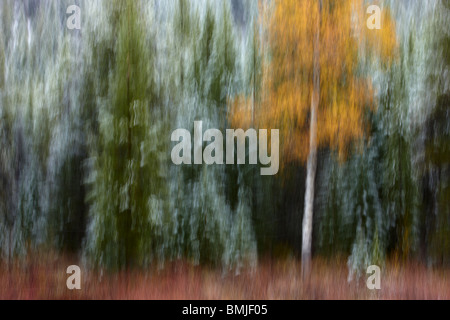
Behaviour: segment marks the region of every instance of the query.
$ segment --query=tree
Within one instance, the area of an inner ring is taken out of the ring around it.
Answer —
[[[255,263],[255,244],[251,221],[249,199],[249,190],[239,185],[235,168],[220,166],[212,166],[204,164],[170,167],[170,187],[171,219],[175,229],[168,240],[172,258],[185,258],[197,263],[209,264],[231,269],[238,268],[244,263]],[[171,24],[175,43],[169,43],[171,56],[164,63],[171,66],[168,75],[172,75],[173,85],[169,94],[173,102],[166,107],[173,113],[172,127],[192,129],[194,120],[202,119],[205,128],[226,128],[226,102],[231,91],[235,90],[237,80],[237,44],[228,1],[216,5],[211,1],[206,1],[203,14],[199,12],[199,8],[187,1],[184,5],[179,5],[175,10],[174,18]],[[174,113],[174,103],[177,107]],[[216,10],[217,6],[223,10]]]
[[[448,31],[448,25],[450,21],[450,4],[446,1],[437,1],[431,15],[425,32],[427,44],[425,56],[426,60],[425,81],[424,86],[427,99],[423,103],[423,113],[426,117],[419,127],[419,137],[423,137],[424,151],[423,192],[424,217],[422,221],[423,231],[422,241],[427,250],[427,255],[435,265],[450,265],[450,242],[449,238],[450,226],[450,207],[449,203],[450,189],[450,172],[449,168],[450,160],[450,128],[448,119],[450,114],[450,89],[448,78],[450,67],[450,37]]]
[[[268,45],[271,53],[264,71],[264,82],[267,92],[262,99],[261,111],[258,115],[259,126],[272,127],[279,126],[281,131],[284,163],[294,162],[307,163],[307,172],[302,234],[302,255],[304,274],[309,274],[311,255],[314,195],[318,147],[328,146],[337,151],[341,159],[345,158],[351,144],[363,136],[364,130],[364,109],[374,106],[372,85],[364,74],[361,66],[365,60],[361,57],[380,57],[386,66],[390,65],[396,45],[394,27],[386,7],[384,10],[382,30],[371,33],[366,27],[363,1],[350,0],[338,1],[287,0],[276,2],[272,13],[266,21]]]
[[[165,196],[164,171],[160,164],[162,150],[159,135],[162,124],[157,121],[156,114],[158,97],[156,93],[153,75],[153,57],[151,49],[152,43],[147,43],[141,11],[143,3],[123,3],[118,1],[113,4],[113,16],[117,16],[118,37],[114,44],[115,59],[112,67],[105,104],[99,104],[99,143],[92,152],[96,159],[91,191],[88,198],[91,203],[91,223],[88,234],[87,251],[95,265],[117,269],[125,269],[144,266],[154,259],[161,258],[159,250],[162,246],[160,240],[165,221],[164,207],[161,197]]]
[[[321,187],[330,191],[326,197],[325,206],[319,206],[319,213],[321,217],[320,234],[321,246],[328,254],[351,253],[348,262],[350,280],[354,274],[361,276],[370,264],[383,265],[386,255],[393,253],[395,259],[401,258],[405,260],[413,255],[417,246],[418,233],[419,183],[413,163],[413,136],[411,128],[411,120],[408,116],[411,107],[410,102],[412,82],[416,80],[411,74],[414,60],[411,54],[413,48],[412,35],[407,33],[404,37],[404,45],[399,51],[398,58],[389,71],[378,79],[377,84],[379,95],[379,107],[375,110],[366,110],[365,115],[370,128],[364,135],[362,141],[362,151],[352,155],[344,164],[338,162],[332,154],[321,178]],[[378,70],[379,66],[374,64],[373,70]]]

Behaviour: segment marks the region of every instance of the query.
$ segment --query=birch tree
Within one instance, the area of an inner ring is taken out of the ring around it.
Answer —
[[[309,274],[311,259],[314,195],[317,164],[317,152],[320,147],[329,147],[339,154],[340,159],[344,159],[353,144],[362,137],[364,132],[364,109],[375,106],[373,90],[368,78],[362,71],[363,56],[378,58],[389,68],[396,46],[394,25],[390,17],[388,9],[384,8],[382,18],[382,29],[374,32],[366,28],[366,7],[362,1],[354,0],[337,1],[287,0],[274,2],[273,10],[265,4],[263,10],[270,13],[265,14],[265,44],[270,51],[270,57],[266,61],[263,78],[263,85],[267,91],[262,97],[261,108],[256,117],[260,127],[280,128],[284,164],[292,162],[306,163],[307,172],[302,231],[302,255],[304,276]],[[238,112],[248,112],[248,102]]]

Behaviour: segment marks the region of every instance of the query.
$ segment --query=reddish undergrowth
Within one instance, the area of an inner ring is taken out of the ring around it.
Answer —
[[[384,268],[381,280],[381,290],[375,291],[368,290],[365,284],[366,278],[348,283],[348,270],[344,261],[327,261],[318,259],[314,261],[310,281],[303,281],[301,275],[301,264],[295,260],[286,260],[280,261],[268,260],[261,262],[256,269],[243,271],[239,274],[225,273],[221,270],[194,266],[184,262],[173,263],[160,270],[152,270],[102,274],[98,272],[85,270],[82,266],[82,290],[67,290],[66,283],[67,276],[66,271],[67,266],[80,263],[75,259],[53,255],[46,255],[8,263],[4,262],[0,263],[0,299],[110,299],[201,300],[205,299],[234,300],[247,300],[260,299],[264,300],[339,299],[450,299],[450,270],[440,269],[431,269],[419,264],[410,263],[402,265],[390,263]]]

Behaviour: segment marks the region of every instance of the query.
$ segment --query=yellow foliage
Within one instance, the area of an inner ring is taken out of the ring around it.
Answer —
[[[352,142],[361,138],[364,134],[364,110],[375,106],[373,89],[369,78],[361,70],[362,63],[376,58],[383,66],[390,67],[397,48],[394,23],[387,8],[383,8],[382,30],[370,30],[366,27],[367,13],[367,5],[361,0],[323,0],[321,9],[317,0],[279,0],[274,3],[273,10],[263,6],[261,15],[266,40],[261,43],[270,53],[263,68],[263,87],[260,93],[260,105],[256,108],[253,101],[244,97],[239,97],[230,103],[232,115],[232,123],[237,126],[251,126],[253,119],[255,127],[280,129],[280,138],[283,154],[282,161],[306,161],[309,151],[309,122],[313,89],[314,55],[314,38],[319,24],[320,101],[318,111],[318,126],[317,141],[319,146],[329,146],[336,151],[344,158]]]

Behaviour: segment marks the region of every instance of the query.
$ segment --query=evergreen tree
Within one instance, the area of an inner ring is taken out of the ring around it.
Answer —
[[[425,92],[431,101],[424,101],[424,112],[426,116],[425,120],[419,127],[419,137],[423,136],[424,150],[423,196],[422,237],[422,243],[429,261],[437,265],[450,265],[450,242],[449,238],[450,226],[450,208],[449,203],[450,189],[449,185],[450,177],[449,167],[450,151],[450,128],[448,119],[450,110],[450,88],[448,76],[450,68],[450,37],[448,26],[450,19],[450,6],[447,1],[438,1],[432,15],[426,32],[427,36],[427,64],[425,84]]]
[[[91,211],[91,221],[88,238],[88,253],[97,265],[120,269],[147,265],[152,259],[161,258],[156,248],[163,248],[160,238],[165,221],[164,207],[161,198],[164,193],[164,172],[160,166],[161,143],[158,138],[158,124],[152,117],[155,113],[157,99],[153,77],[153,56],[148,44],[144,40],[146,36],[142,25],[141,4],[117,2],[113,4],[118,12],[118,36],[115,45],[115,60],[111,72],[107,104],[99,106],[99,150],[96,156],[95,175],[90,196],[92,200]]]

